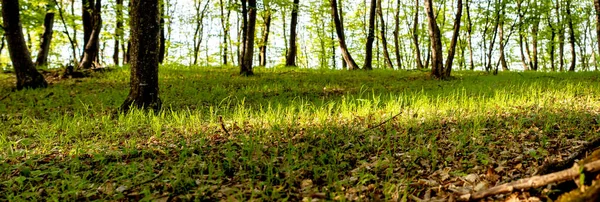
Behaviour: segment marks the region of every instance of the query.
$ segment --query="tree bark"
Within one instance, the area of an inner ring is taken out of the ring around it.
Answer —
[[[339,0],[338,4],[339,4],[338,16],[339,16],[340,24],[342,32],[342,34],[340,38],[345,42],[345,34],[343,30],[344,30],[344,20],[343,3],[342,5],[343,0]],[[342,67],[344,70],[347,69],[348,64],[347,63],[342,52]],[[335,20],[333,17],[332,19],[334,22],[334,29],[336,29],[336,25]]]
[[[337,5],[337,1],[335,0],[330,0],[331,4],[331,10],[333,20],[334,18],[334,23],[336,28],[336,32],[338,36],[338,39],[342,55],[346,64],[348,65],[348,69],[351,70],[359,70],[358,66],[348,51],[345,41],[344,35],[344,31],[338,14]]]
[[[93,20],[94,26],[90,37],[85,48],[81,63],[79,65],[78,69],[91,69],[94,65],[94,61],[96,61],[98,57],[99,49],[99,35],[101,31],[102,24],[101,15],[101,0],[96,0],[96,4],[94,10]]]
[[[269,10],[265,11],[264,20],[264,27],[262,35],[262,40],[259,46],[259,52],[260,50],[259,57],[259,65],[264,67],[265,65],[266,67],[267,59],[267,48],[269,35],[270,31],[271,21],[271,12],[272,11]]]
[[[220,0],[221,23],[222,24],[223,34],[223,56],[222,54],[223,65],[228,65],[228,39],[229,23],[230,13],[231,13],[230,9],[227,9],[227,12],[225,12],[225,8],[224,1]]]
[[[550,15],[549,13],[547,19],[548,23],[548,27],[549,27],[551,31],[551,35],[549,39],[549,55],[550,59],[551,71],[556,71],[556,66],[554,62],[555,58],[555,42],[556,32],[555,27],[551,21]]]
[[[453,61],[455,54],[455,50],[459,34],[460,28],[460,24],[462,13],[462,0],[458,0],[457,3],[457,11],[454,23],[454,29],[452,37],[450,46],[448,52],[448,54],[445,66],[444,77],[446,78],[450,77],[451,72],[453,63]]]
[[[475,68],[473,56],[474,55],[473,51],[472,42],[472,34],[473,28],[470,13],[470,7],[469,0],[466,0],[466,5],[467,23],[468,43],[470,55],[469,54],[470,60],[470,70],[474,70]]]
[[[399,37],[400,27],[400,18],[401,0],[397,0],[397,4],[395,16],[394,18],[395,22],[394,21],[395,25],[393,34],[394,36],[394,42],[395,52],[396,62],[398,66],[398,69],[402,69],[402,63],[400,53]]]
[[[297,47],[296,41],[297,35],[297,26],[298,16],[299,4],[299,0],[294,0],[291,15],[289,43],[289,47],[286,58],[286,66],[296,67]]]
[[[418,18],[419,12],[419,1],[421,0],[415,0],[415,13],[413,23],[412,37],[415,48],[415,57],[417,68],[418,69],[423,69],[424,67],[421,58],[421,53],[419,45],[418,37],[418,26],[419,22]]]
[[[575,35],[574,26],[572,18],[573,17],[571,13],[570,2],[572,0],[566,0],[567,5],[566,6],[566,11],[569,29],[569,42],[571,46],[571,57],[572,55],[571,61],[572,59],[569,69],[571,72],[575,71],[576,65],[576,56],[575,39]]]
[[[52,39],[53,31],[54,19],[55,15],[53,12],[49,12],[45,14],[44,23],[44,32],[41,39],[40,48],[37,57],[35,65],[38,66],[47,66],[48,64],[48,56],[50,51],[50,47]]]
[[[596,44],[599,52],[600,50],[600,0],[594,0],[595,13],[596,23],[596,37],[597,35]],[[600,59],[598,56],[599,55],[595,55],[595,65],[597,69],[598,63],[598,62]]]
[[[527,65],[526,58],[524,52],[523,41],[524,37],[523,32],[523,26],[524,20],[523,22],[524,14],[522,10],[522,2],[521,0],[517,0],[518,24],[519,22],[519,47],[521,60],[523,67],[525,71],[529,70],[529,66]]]
[[[246,76],[250,76],[254,74],[253,69],[254,42],[255,28],[257,15],[257,11],[256,0],[247,0],[248,2],[247,21],[245,26],[246,28],[245,42],[243,54],[243,58],[242,63],[240,69],[240,74]]]
[[[501,7],[501,11],[500,22],[498,27],[499,39],[499,46],[500,58],[499,58],[501,66],[503,71],[509,71],[505,56],[505,47],[504,42],[505,44],[504,33],[504,27],[505,19],[504,21],[505,13],[505,6],[503,6]]]
[[[425,5],[428,22],[430,43],[431,43],[431,48],[432,62],[431,73],[432,77],[440,79],[446,79],[443,63],[442,46],[440,29],[439,28],[436,21],[436,17],[434,16],[433,5],[432,0],[425,0]]]
[[[386,33],[386,26],[385,21],[383,16],[383,12],[382,8],[381,3],[382,0],[378,0],[380,1],[377,1],[377,12],[379,16],[380,24],[380,32],[383,50],[384,59],[386,64],[388,68],[393,69],[394,69],[393,65],[391,61],[387,44]]]
[[[131,0],[130,14],[131,38],[131,72],[130,91],[128,96],[121,106],[122,111],[129,111],[132,107],[136,108],[158,110],[161,108],[161,101],[159,97],[158,74],[158,68],[159,38],[160,28],[159,23],[160,19],[159,0]]]
[[[166,4],[162,1],[159,2],[161,2],[159,6],[160,6],[160,20],[159,24],[160,28],[160,39],[159,50],[159,54],[158,59],[160,64],[162,64],[163,63],[165,59],[166,49],[166,45],[165,26],[165,8]]]
[[[197,66],[198,62],[198,57],[203,37],[204,23],[203,25],[205,14],[206,14],[209,3],[210,2],[206,2],[202,8],[202,1],[197,0],[199,1],[194,1],[195,13],[196,11],[195,16],[196,26],[193,38],[193,53],[192,64]]]
[[[539,29],[540,17],[534,14],[532,20],[533,22],[531,31],[532,39],[532,53],[531,58],[532,56],[532,63],[531,67],[533,71],[537,71],[538,69],[539,64],[538,55],[538,33]],[[539,9],[536,1],[531,2],[535,5],[531,6],[536,14]]]
[[[555,11],[556,9],[557,17],[557,28],[558,32],[559,48],[559,71],[564,71],[564,39],[565,41],[564,25],[560,22],[562,21],[561,12],[560,0],[556,0]]]
[[[42,75],[37,71],[33,63],[23,35],[22,27],[20,19],[20,12],[19,1],[15,0],[2,0],[2,11],[4,34],[7,40],[9,53],[17,79],[16,88],[19,90],[26,88],[43,88],[49,86]]]
[[[116,16],[116,20],[115,37],[115,41],[113,55],[113,60],[116,66],[120,65],[119,64],[119,49],[121,37],[123,36],[123,10],[122,12],[123,6],[123,0],[116,0],[116,10],[115,8]]]
[[[366,44],[365,57],[365,61],[363,67],[364,70],[372,70],[372,58],[373,44],[375,36],[374,37],[375,21],[375,20],[377,0],[371,0],[370,6],[369,17],[368,32]]]

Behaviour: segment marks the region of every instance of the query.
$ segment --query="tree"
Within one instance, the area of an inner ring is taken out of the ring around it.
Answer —
[[[389,52],[387,44],[386,33],[386,26],[382,9],[381,3],[382,1],[381,0],[377,2],[377,12],[379,17],[380,23],[380,32],[382,43],[384,58],[386,64],[388,68],[392,69],[394,68],[390,58]]]
[[[335,27],[338,38],[339,43],[342,55],[346,64],[348,65],[348,69],[351,70],[355,70],[359,69],[358,66],[350,54],[347,48],[345,41],[344,33],[340,18],[338,14],[337,5],[337,1],[335,0],[330,0],[331,4],[331,9],[332,17],[334,20]]]
[[[455,18],[454,25],[454,29],[449,49],[448,50],[448,55],[445,66],[446,66],[446,69],[445,69],[443,78],[446,78],[450,76],[453,64],[453,62],[455,54],[455,50],[459,34],[460,28],[460,24],[462,12],[462,0],[458,0],[457,3],[457,12]]]
[[[426,12],[428,20],[429,34],[431,45],[432,67],[431,73],[432,77],[440,79],[445,79],[449,77],[451,72],[452,64],[455,52],[455,47],[457,42],[458,35],[460,28],[460,18],[462,14],[462,0],[458,0],[457,5],[457,11],[454,24],[454,31],[450,47],[448,51],[448,58],[446,62],[446,69],[444,69],[441,37],[441,33],[436,21],[436,17],[433,10],[433,5],[432,0],[425,0],[425,4]]]
[[[132,107],[144,109],[152,109],[156,111],[161,108],[161,101],[159,97],[158,74],[158,68],[159,38],[160,28],[159,23],[160,17],[159,0],[131,0],[130,5],[130,28],[131,56],[130,60],[131,68],[130,91],[128,96],[121,106],[122,111],[128,111]]]
[[[78,69],[88,69],[94,67],[94,62],[98,62],[99,52],[99,35],[101,31],[102,24],[101,15],[101,0],[97,0],[93,10],[92,20],[91,21],[93,24],[93,28],[91,28],[91,33],[89,33],[89,39],[84,41],[84,54],[79,65]],[[89,12],[89,10],[84,10],[84,38],[88,37],[89,28],[86,29],[86,21],[85,14]]]
[[[576,65],[576,60],[575,37],[575,33],[573,19],[571,12],[571,0],[566,0],[566,10],[567,18],[569,29],[569,42],[571,46],[571,64],[569,68],[569,71],[575,71]]]
[[[223,65],[228,65],[228,39],[229,35],[228,33],[230,26],[229,20],[230,18],[231,10],[227,8],[227,12],[225,12],[225,4],[223,0],[220,0],[220,4],[221,19],[221,23],[223,31],[223,37],[222,48],[223,50],[222,55],[223,61]]]
[[[40,48],[37,57],[35,65],[38,66],[46,66],[48,63],[48,55],[50,51],[50,47],[52,39],[53,31],[53,27],[55,14],[53,12],[49,11],[45,14],[44,21],[44,32],[41,39]]]
[[[298,16],[299,4],[299,0],[294,0],[292,6],[293,6],[291,15],[289,43],[289,49],[287,53],[286,60],[286,66],[290,66],[294,67],[296,66],[297,48],[296,40],[297,36],[297,26]]]
[[[201,0],[195,0],[194,3],[195,13],[195,17],[194,21],[196,26],[195,29],[193,37],[193,53],[192,64],[197,66],[198,62],[198,56],[200,51],[200,47],[203,39],[204,25],[204,19],[206,15],[209,4],[210,1],[207,1],[203,6]]]
[[[166,49],[166,37],[165,28],[166,30],[165,23],[165,19],[166,11],[165,13],[166,2],[163,1],[165,0],[161,0],[160,3],[160,36],[159,41],[160,39],[159,48],[159,63],[163,63],[165,59]]]
[[[262,66],[266,66],[267,60],[267,48],[270,30],[272,17],[271,16],[271,10],[268,8],[266,8],[265,12],[264,11],[263,17],[264,25],[262,35],[262,40],[260,44],[259,45],[259,65]],[[266,4],[265,7],[266,7],[268,6]]]
[[[596,36],[600,36],[600,0],[594,0],[595,13],[596,25]],[[600,50],[600,38],[596,40],[597,42],[597,46],[599,52]],[[597,64],[599,59],[598,55],[596,55],[596,64]]]
[[[256,0],[241,0],[243,8],[242,10],[243,14],[243,39],[244,37],[243,43],[242,60],[240,66],[240,74],[246,76],[250,76],[254,74],[253,69],[254,40],[257,12]]]
[[[27,48],[22,29],[22,26],[20,18],[20,12],[19,1],[15,0],[2,0],[2,7],[3,27],[8,45],[9,53],[17,78],[16,88],[19,90],[26,88],[43,88],[49,86],[42,75],[37,71],[31,59],[30,53]]]
[[[363,67],[364,70],[372,70],[372,55],[374,38],[375,20],[376,10],[377,0],[371,0],[369,15],[368,35],[367,36],[366,48],[365,53],[366,51],[365,57],[365,61]]]
[[[414,16],[412,34],[412,38],[415,48],[415,57],[417,68],[418,69],[423,69],[424,67],[421,58],[421,54],[419,44],[418,28],[419,20],[418,18],[419,14],[419,1],[421,0],[415,0],[415,12]]]
[[[116,17],[115,37],[115,41],[113,55],[113,60],[115,64],[115,65],[119,65],[119,46],[121,46],[120,41],[123,35],[123,0],[116,0],[116,5],[115,9]]]
[[[394,29],[393,34],[394,38],[395,54],[396,62],[398,66],[398,69],[402,69],[402,60],[400,54],[400,45],[399,41],[400,29],[400,16],[401,0],[397,0],[397,4],[396,11],[394,18]]]

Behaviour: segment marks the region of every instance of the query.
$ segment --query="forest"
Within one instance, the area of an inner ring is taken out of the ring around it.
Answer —
[[[600,0],[588,1],[560,0],[386,0],[0,0],[0,201],[76,200],[141,201],[594,201],[600,200],[600,76]]]

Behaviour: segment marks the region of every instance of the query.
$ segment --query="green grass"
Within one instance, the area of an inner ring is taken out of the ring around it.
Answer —
[[[115,112],[128,93],[128,69],[118,69],[89,78],[56,81],[47,89],[10,92],[14,82],[14,74],[0,74],[0,112],[0,200],[47,200],[104,199],[154,200],[171,197],[186,199],[263,200],[300,200],[306,198],[333,200],[400,200],[412,195],[422,196],[428,187],[424,179],[455,182],[460,177],[470,174],[485,175],[487,168],[500,168],[501,182],[532,174],[540,164],[568,154],[573,147],[597,136],[600,130],[600,85],[598,73],[501,73],[497,76],[476,72],[452,72],[456,78],[449,81],[431,80],[426,72],[376,70],[372,72],[289,69],[257,69],[255,77],[239,77],[235,68],[207,68],[170,65],[160,68],[160,86],[164,109],[157,113],[139,111],[123,114]],[[400,115],[378,127],[374,127],[398,114]],[[222,130],[220,116],[229,134]]]

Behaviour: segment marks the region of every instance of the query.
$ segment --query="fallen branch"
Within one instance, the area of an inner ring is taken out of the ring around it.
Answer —
[[[127,193],[134,189],[135,188],[142,185],[153,181],[157,179],[161,176],[162,176],[164,170],[162,170],[152,178],[143,182],[136,184],[122,191],[122,193]]]
[[[544,175],[550,173],[556,172],[562,170],[567,169],[574,164],[577,159],[584,159],[586,155],[596,148],[600,147],[600,138],[596,138],[596,139],[582,145],[582,147],[576,151],[565,160],[561,161],[555,161],[545,164],[533,174],[536,175]]]
[[[374,126],[372,126],[361,132],[362,133],[366,132],[375,128],[377,128],[396,118],[402,114],[403,113],[402,111],[397,114],[386,120]]]
[[[545,186],[551,183],[557,183],[566,181],[571,180],[579,176],[580,172],[578,167],[576,166],[569,169],[545,175],[539,176],[535,176],[528,178],[519,180],[514,182],[508,183],[493,187],[489,189],[478,192],[471,194],[465,194],[460,196],[459,200],[463,201],[476,200],[483,199],[487,197],[506,193],[510,193],[516,190],[523,190]],[[584,171],[590,173],[600,171],[600,160],[597,160],[584,165]]]
[[[217,117],[219,118],[220,125],[222,130],[229,136],[231,136],[227,129],[226,129],[222,116]]]

